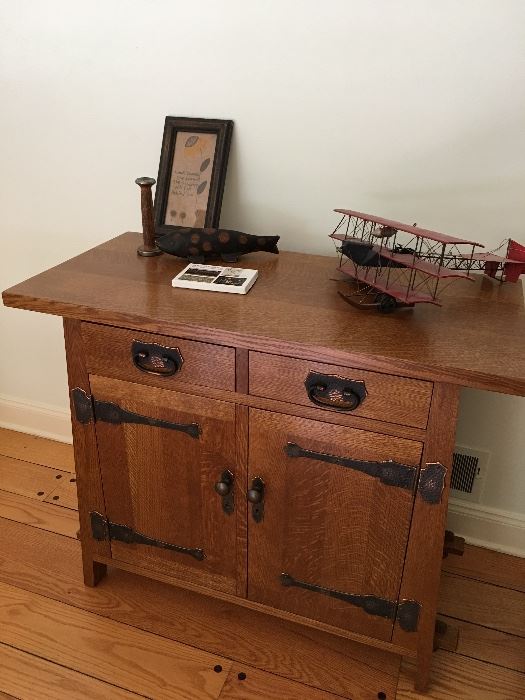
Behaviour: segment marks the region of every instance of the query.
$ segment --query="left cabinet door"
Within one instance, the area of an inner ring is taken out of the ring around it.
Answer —
[[[229,403],[91,375],[90,380],[106,511],[97,534],[110,538],[113,559],[229,593],[236,593],[239,589],[236,573],[241,544],[236,534],[241,531],[245,510],[238,507],[245,478],[242,465],[237,463],[235,433],[235,406]],[[95,513],[91,523],[98,521]]]

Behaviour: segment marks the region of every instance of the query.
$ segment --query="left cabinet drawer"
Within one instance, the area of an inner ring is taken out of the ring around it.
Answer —
[[[198,384],[210,387],[235,391],[235,352],[234,348],[166,336],[84,322],[82,326],[82,336],[84,343],[87,367],[90,374],[96,374],[132,382],[167,388],[174,387],[179,384]]]

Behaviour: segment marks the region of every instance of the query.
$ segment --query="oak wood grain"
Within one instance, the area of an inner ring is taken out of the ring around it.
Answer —
[[[94,555],[111,555],[109,542],[95,540],[91,535],[90,512],[95,511],[103,515],[105,514],[105,506],[94,421],[82,422],[77,418],[73,397],[73,391],[79,389],[90,398],[89,376],[85,362],[85,350],[82,338],[80,321],[64,318],[63,322],[68,380],[74,449],[76,482],[79,500],[80,535],[83,543],[83,567],[85,584],[95,586],[106,573],[106,566],[94,561]]]
[[[205,304],[201,292],[171,288],[171,279],[186,263],[168,255],[147,259],[135,256],[140,234],[126,233],[5,291],[3,297],[5,305],[80,319],[237,347],[252,348],[256,337],[259,350],[337,364],[339,357],[343,364],[404,375],[521,395],[525,395],[525,357],[521,351],[525,341],[524,305],[521,284],[503,284],[479,275],[474,283],[458,282],[444,290],[442,308],[422,304],[405,313],[382,315],[353,308],[337,295],[337,284],[333,281],[336,258],[283,252],[277,257],[254,252],[243,259],[243,264],[259,268],[259,280],[247,296],[207,295]]]
[[[319,593],[282,585],[280,575],[284,572],[301,581],[352,594],[377,596],[386,600],[397,601],[414,495],[412,490],[388,485],[355,469],[348,469],[313,458],[286,456],[285,448],[288,443],[297,443],[304,449],[350,459],[375,461],[390,460],[406,465],[418,465],[423,447],[419,443],[268,412],[250,409],[249,480],[260,477],[265,485],[263,521],[257,523],[249,515],[249,537],[248,596],[252,600],[387,641],[391,638],[393,620],[369,614],[359,607]]]
[[[464,553],[461,557],[453,556],[444,559],[442,565],[442,571],[478,580],[487,583],[525,592],[525,558],[513,556],[492,550],[472,545],[467,543],[464,549]]]
[[[426,428],[432,393],[432,383],[346,367],[302,360],[257,352],[250,352],[250,393],[260,396],[312,407],[312,403],[305,388],[305,380],[310,372],[340,377],[355,381],[364,381],[366,388],[366,397],[358,407],[352,411],[352,415],[422,428]],[[336,409],[325,407],[317,407],[318,412],[331,412],[324,419],[328,421]]]
[[[144,697],[109,684],[30,654],[0,643],[1,672],[0,677],[0,687],[4,690],[14,694],[8,696],[0,691],[0,698],[14,697],[20,700],[93,700],[137,700]]]
[[[236,463],[234,489],[237,520],[236,559],[236,594],[243,598],[247,598],[248,556],[248,504],[246,496],[248,485],[247,465],[248,461],[249,425],[249,411],[246,406],[236,405],[235,410],[236,432]]]
[[[445,616],[440,614],[439,619],[456,628],[458,632],[458,638],[456,650],[458,654],[494,664],[521,672],[525,674],[525,638],[510,634],[469,622]]]
[[[88,372],[133,382],[151,385],[167,389],[177,389],[178,383],[198,384],[228,390],[235,391],[235,350],[232,348],[162,335],[158,335],[89,323],[82,323],[82,335],[86,351],[86,361]],[[131,348],[134,341],[157,344],[166,347],[179,349],[183,359],[181,369],[171,376],[164,376],[146,372],[137,368],[133,362]]]
[[[76,534],[79,528],[79,522],[78,513],[72,510],[58,507],[49,503],[42,502],[0,490],[0,517],[29,525],[33,527],[63,535],[67,537],[76,538]]]
[[[426,439],[422,459],[422,473],[426,464],[439,463],[446,469],[443,490],[438,503],[426,501],[417,489],[402,580],[399,595],[400,600],[414,600],[421,604],[417,635],[403,630],[397,620],[394,628],[393,641],[409,649],[417,649],[418,660],[416,686],[420,690],[424,690],[428,682],[432,657],[435,620],[437,609],[441,564],[455,435],[459,395],[459,389],[452,385],[435,384],[434,388]]]
[[[72,445],[16,431],[0,428],[0,454],[5,456],[39,464],[60,470],[74,473],[74,458]]]
[[[236,384],[235,388],[237,393],[242,394],[247,394],[249,390],[249,350],[242,348],[236,348]]]
[[[525,593],[477,581],[473,581],[453,574],[444,573],[441,578],[439,610],[443,614],[461,620],[465,620],[525,638]]]
[[[0,581],[147,631],[200,648],[308,685],[360,700],[368,700],[382,688],[395,689],[400,660],[398,656],[292,623],[206,597],[168,585],[113,569],[96,588],[85,587],[82,580],[80,542],[5,520],[0,520]]]
[[[2,583],[0,587],[0,642],[110,683],[142,695],[178,700],[183,697],[199,700],[218,698],[225,680],[225,674],[214,673],[213,667],[220,663],[226,671],[232,665],[225,659],[99,616]]]
[[[316,406],[309,407],[247,394],[216,389],[192,384],[181,383],[176,390],[192,396],[203,396],[221,401],[234,402],[239,405],[273,411],[289,415],[295,415],[315,420],[323,420],[331,423],[375,432],[420,441],[424,441],[426,434],[425,430],[409,426],[399,425],[376,419],[370,419],[350,414],[345,414],[332,411],[322,414]]]
[[[114,523],[125,525],[146,536],[186,548],[203,550],[205,559],[199,560],[187,554],[151,546],[112,541],[111,549],[113,558],[169,574],[230,593],[237,590],[236,566],[237,526],[241,527],[244,508],[242,492],[237,494],[239,509],[230,514],[224,512],[221,498],[214,489],[225,470],[230,470],[241,484],[245,481],[245,463],[237,463],[235,431],[235,408],[234,404],[92,375],[89,382],[96,401],[115,403],[123,409],[137,414],[178,424],[197,424],[201,434],[195,438],[182,431],[131,423],[119,424],[96,420],[96,430],[107,517]]]
[[[413,689],[413,682],[414,664],[409,661],[404,661],[401,670],[397,691],[396,700],[472,700],[522,700],[525,694],[525,676],[520,673],[448,652],[439,650],[434,654],[433,670],[428,693],[421,693]]]
[[[38,500],[44,500],[58,485],[71,477],[70,473],[54,469],[29,462],[0,455],[0,488],[5,491]]]

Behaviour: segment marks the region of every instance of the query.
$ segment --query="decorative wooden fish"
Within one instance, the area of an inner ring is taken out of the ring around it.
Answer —
[[[187,259],[191,262],[201,262],[218,257],[227,262],[235,262],[243,254],[258,251],[264,251],[279,254],[277,246],[280,236],[257,236],[233,230],[210,228],[194,228],[176,227],[175,231],[168,233],[157,238],[156,243],[161,250],[167,253]]]

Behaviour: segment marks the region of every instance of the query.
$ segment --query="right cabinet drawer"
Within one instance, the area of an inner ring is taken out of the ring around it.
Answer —
[[[324,411],[334,411],[424,429],[427,424],[433,385],[429,382],[328,364],[251,351],[249,362],[249,394],[311,407],[315,406]]]

